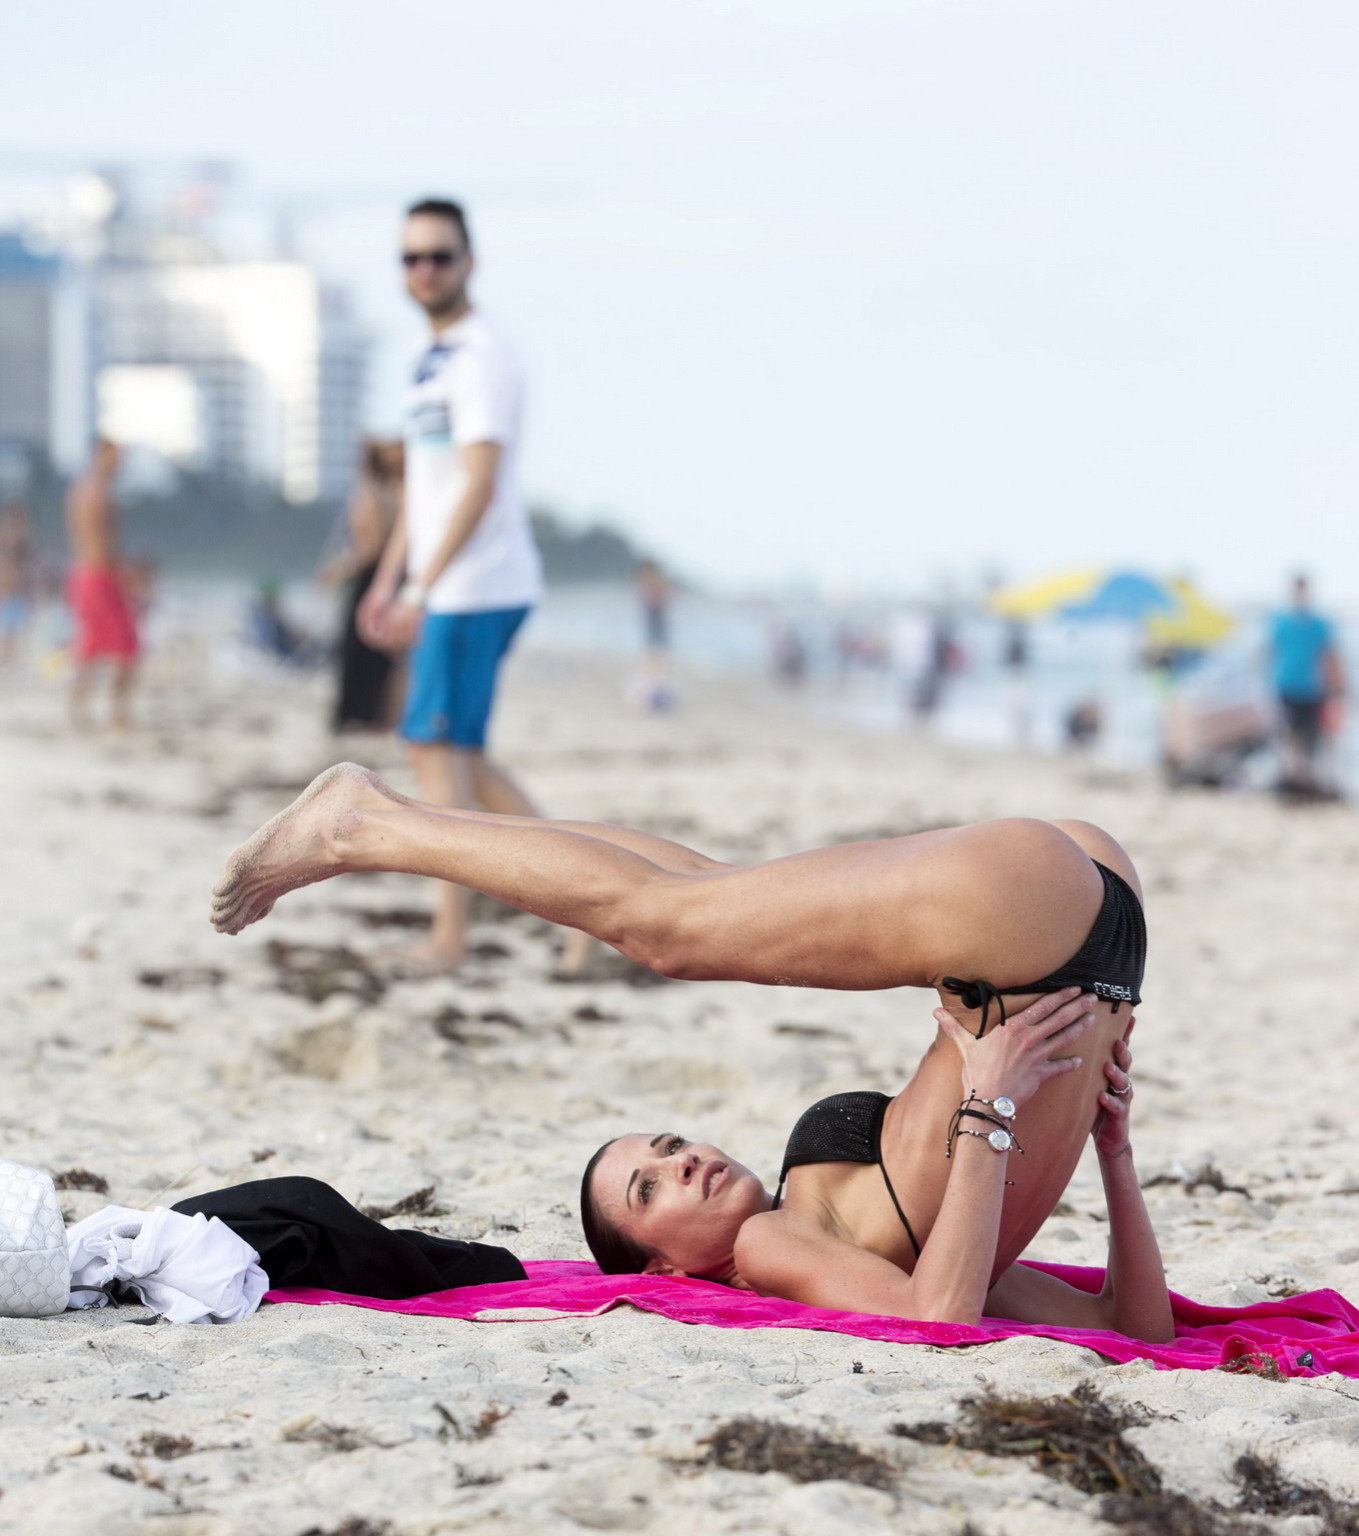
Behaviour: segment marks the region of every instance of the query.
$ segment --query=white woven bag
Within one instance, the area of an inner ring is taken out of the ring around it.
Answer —
[[[0,1158],[0,1317],[44,1317],[66,1311],[69,1299],[70,1263],[63,1219],[54,1184],[50,1174]]]

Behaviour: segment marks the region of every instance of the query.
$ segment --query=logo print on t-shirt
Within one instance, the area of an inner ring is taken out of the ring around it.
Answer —
[[[437,395],[416,401],[410,406],[407,437],[418,447],[445,448],[452,443],[452,421],[450,405],[446,398]],[[440,343],[430,346],[417,362],[413,376],[413,386],[417,388],[437,379],[456,349],[450,345]]]
[[[438,374],[454,351],[453,347],[443,344],[435,344],[428,348],[417,362],[412,383],[419,385],[427,382]]]
[[[446,446],[452,440],[452,420],[448,403],[443,400],[435,399],[418,403],[410,410],[408,437],[421,446]]]

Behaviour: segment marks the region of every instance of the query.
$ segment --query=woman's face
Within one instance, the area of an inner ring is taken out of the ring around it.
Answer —
[[[647,1271],[731,1278],[736,1235],[747,1218],[770,1207],[770,1197],[756,1175],[712,1145],[692,1142],[675,1133],[665,1132],[652,1138],[641,1134],[623,1136],[609,1146],[594,1170],[592,1196],[599,1214],[630,1238],[657,1254]]]

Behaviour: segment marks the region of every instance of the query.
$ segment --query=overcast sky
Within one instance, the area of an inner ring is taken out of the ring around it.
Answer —
[[[1359,602],[1359,8],[1350,0],[901,0],[696,0],[668,7],[628,0],[495,0],[491,3],[240,0],[222,7],[71,0],[60,6],[7,7],[0,25],[0,143],[9,153],[5,206],[14,207],[17,171],[78,161],[212,157],[237,163],[240,206],[295,203],[303,251],[352,288],[378,343],[373,423],[397,420],[401,354],[419,333],[401,298],[393,245],[401,202],[431,190],[465,197],[482,258],[476,296],[515,336],[532,378],[526,477],[534,494],[577,514],[605,510],[693,573],[735,581],[809,580],[921,590],[942,574],[1025,573],[1093,561],[1191,569],[1224,596],[1272,595],[1284,570],[1309,564],[1332,601]]]

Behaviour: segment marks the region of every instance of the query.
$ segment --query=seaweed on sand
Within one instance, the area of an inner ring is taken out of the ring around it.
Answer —
[[[449,1215],[448,1210],[437,1205],[435,1199],[436,1186],[429,1185],[399,1199],[390,1205],[368,1204],[359,1207],[361,1214],[375,1220],[382,1221],[399,1216],[423,1216],[433,1218]]]
[[[74,1190],[87,1191],[102,1195],[108,1194],[110,1187],[106,1178],[82,1167],[78,1167],[53,1173],[53,1185],[58,1190]]]
[[[700,1444],[706,1446],[706,1462],[730,1470],[757,1473],[776,1471],[799,1483],[833,1479],[849,1481],[888,1491],[895,1485],[899,1471],[882,1458],[843,1441],[793,1425],[743,1417],[722,1424]]]
[[[1321,1536],[1359,1536],[1359,1505],[1337,1499],[1325,1490],[1298,1485],[1285,1478],[1273,1460],[1250,1454],[1239,1457],[1234,1467],[1234,1474],[1240,1488],[1239,1508],[1250,1513],[1274,1517],[1300,1515],[1321,1516],[1323,1521]]]
[[[1047,1399],[1002,1397],[992,1392],[962,1400],[963,1420],[956,1425],[937,1422],[894,1425],[893,1433],[929,1444],[952,1445],[993,1455],[1033,1457],[1039,1470],[1088,1494],[1125,1494],[1144,1501],[1159,1496],[1162,1482],[1154,1466],[1124,1437],[1124,1431],[1148,1422],[1141,1412],[1105,1402],[1092,1383],[1085,1382],[1071,1394]]]
[[[301,1536],[390,1536],[394,1529],[387,1521],[374,1522],[362,1517],[350,1517],[338,1525],[327,1528],[312,1525]]]
[[[1100,1517],[1132,1536],[1269,1536],[1279,1516],[1318,1515],[1323,1521],[1319,1536],[1359,1536],[1359,1506],[1340,1500],[1323,1490],[1296,1485],[1285,1478],[1271,1460],[1252,1455],[1239,1457],[1233,1471],[1241,1492],[1234,1508],[1164,1489],[1159,1473],[1126,1438],[1125,1432],[1149,1421],[1145,1412],[1102,1400],[1093,1383],[1085,1382],[1069,1395],[1046,1399],[1001,1397],[993,1392],[962,1400],[960,1422],[894,1426],[894,1432],[930,1444],[947,1445],[994,1455],[1031,1457],[1040,1471],[1087,1494],[1102,1495]]]
[[[365,958],[346,946],[320,946],[271,940],[266,949],[266,954],[275,971],[276,983],[281,991],[319,1003],[338,993],[349,994],[370,1005],[377,1002],[384,994],[387,984],[372,968]]]

